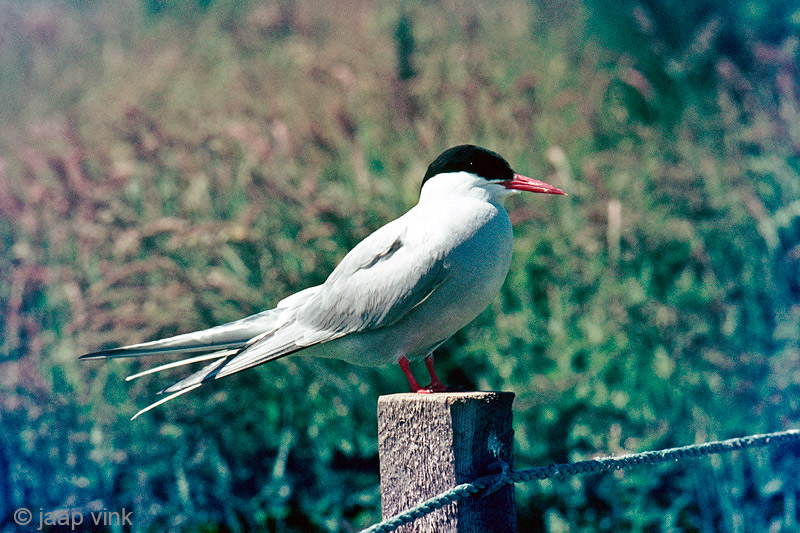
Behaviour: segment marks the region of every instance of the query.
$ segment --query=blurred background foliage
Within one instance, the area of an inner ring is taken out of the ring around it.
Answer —
[[[344,253],[361,238],[414,204],[425,167],[444,148],[469,141],[499,151],[520,171],[568,190],[568,198],[515,198],[509,203],[517,238],[510,278],[491,308],[444,346],[438,358],[442,376],[455,387],[514,390],[517,468],[792,428],[800,415],[800,11],[794,2],[577,0],[491,3],[332,1],[74,1],[0,0],[0,502],[0,526],[13,531],[13,509],[133,510],[134,531],[355,530],[379,519],[375,407],[378,395],[406,390],[397,368],[366,369],[332,361],[290,359],[224,380],[129,421],[174,375],[126,383],[123,377],[153,362],[77,363],[79,353],[215,325],[271,306],[288,293],[322,282]],[[740,454],[676,467],[517,486],[521,530],[618,531],[622,530],[787,531],[797,527],[797,450]]]

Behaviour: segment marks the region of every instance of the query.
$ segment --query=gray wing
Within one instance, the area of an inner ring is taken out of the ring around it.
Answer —
[[[282,311],[280,325],[253,339],[239,351],[214,362],[198,372],[163,390],[164,393],[175,393],[211,380],[218,379],[293,353],[309,346],[329,341],[348,334],[367,331],[393,324],[415,307],[426,300],[445,280],[447,270],[441,257],[424,248],[427,243],[409,239],[401,218],[381,228],[352,249],[322,285],[305,290],[282,301],[277,308]]]
[[[367,331],[394,324],[412,309],[427,299],[446,278],[446,270],[442,255],[435,253],[429,243],[410,236],[402,218],[381,228],[354,248],[341,262],[325,282],[307,302],[297,321],[307,327],[307,332],[302,342],[311,344],[335,338],[351,333]]]

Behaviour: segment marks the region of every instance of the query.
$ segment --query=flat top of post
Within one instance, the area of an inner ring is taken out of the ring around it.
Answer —
[[[378,403],[404,403],[408,402],[419,403],[452,403],[472,401],[492,402],[493,401],[513,401],[515,393],[506,391],[471,391],[469,392],[441,392],[426,394],[415,393],[411,392],[405,393],[398,393],[387,395],[383,395],[378,398]]]

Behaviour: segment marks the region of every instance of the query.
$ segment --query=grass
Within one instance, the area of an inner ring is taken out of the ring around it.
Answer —
[[[516,236],[514,265],[501,295],[476,321],[444,345],[437,359],[447,382],[469,388],[515,391],[516,453],[519,468],[789,428],[797,423],[798,355],[798,94],[796,90],[797,15],[781,3],[765,11],[740,1],[696,11],[660,9],[624,2],[466,6],[455,2],[380,4],[350,0],[320,5],[302,0],[270,6],[251,3],[0,3],[0,237],[5,252],[0,259],[0,475],[6,488],[0,506],[4,526],[16,507],[132,509],[140,530],[186,529],[353,530],[379,519],[375,409],[377,395],[406,389],[397,369],[365,369],[334,361],[290,360],[230,378],[128,422],[168,380],[124,382],[122,378],[151,362],[77,363],[79,353],[218,324],[269,307],[286,295],[322,280],[357,240],[413,205],[426,164],[447,146],[468,141],[498,150],[521,172],[553,183],[571,194],[557,201],[517,198],[510,205]],[[746,453],[697,465],[518,487],[520,528],[585,531],[670,529],[695,530],[791,528],[793,454]]]

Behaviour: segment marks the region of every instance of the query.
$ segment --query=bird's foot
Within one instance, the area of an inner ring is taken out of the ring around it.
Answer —
[[[425,363],[431,377],[431,381],[429,385],[422,387],[420,386],[410,371],[408,359],[404,356],[399,358],[399,363],[401,368],[408,379],[412,392],[423,394],[446,392],[452,389],[441,383],[433,368],[433,359],[430,355],[425,358]]]

